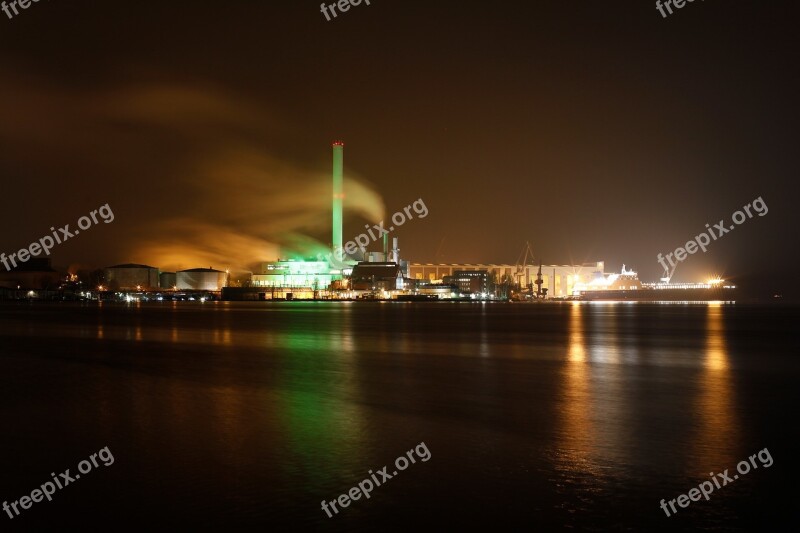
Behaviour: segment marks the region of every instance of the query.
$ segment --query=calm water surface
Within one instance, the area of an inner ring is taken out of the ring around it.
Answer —
[[[0,304],[0,469],[0,500],[15,501],[65,470],[107,445],[115,459],[14,518],[0,514],[4,529],[75,528],[129,530],[146,528],[367,530],[460,529],[632,531],[673,530],[739,531],[780,529],[797,521],[799,434],[796,414],[800,373],[799,308],[788,306],[609,304],[437,304],[288,302],[284,303]],[[704,481],[767,447],[775,463],[753,471],[667,519],[659,500],[676,498]],[[330,519],[320,507],[387,465],[423,441],[431,453],[430,461],[416,463]]]

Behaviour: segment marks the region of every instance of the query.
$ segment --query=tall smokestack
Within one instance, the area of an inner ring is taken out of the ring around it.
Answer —
[[[332,213],[332,245],[334,257],[341,260],[344,256],[342,249],[343,221],[343,201],[344,197],[343,188],[343,153],[344,143],[340,141],[335,141],[332,146],[333,150],[333,190]]]

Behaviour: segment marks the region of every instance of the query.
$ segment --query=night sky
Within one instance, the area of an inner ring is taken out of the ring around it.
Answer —
[[[330,142],[345,140],[346,208],[345,241],[355,237],[365,227],[422,197],[431,214],[398,229],[402,258],[417,262],[515,262],[527,240],[543,263],[561,264],[605,260],[608,271],[633,266],[647,282],[662,275],[655,255],[672,251],[712,225],[761,196],[769,214],[751,219],[678,266],[675,280],[694,281],[716,272],[767,294],[779,291],[789,294],[797,263],[797,190],[798,58],[796,1],[695,1],[664,19],[649,0],[481,2],[371,0],[327,22],[317,1],[133,2],[42,0],[10,20],[0,11],[0,177],[3,186],[0,251],[11,253],[108,202],[115,222],[99,225],[54,250],[56,267],[100,267],[123,262],[140,262],[163,268],[242,267],[290,253],[314,253],[330,242]]]

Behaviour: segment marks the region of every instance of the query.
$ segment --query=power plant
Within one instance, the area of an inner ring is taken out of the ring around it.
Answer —
[[[420,264],[401,261],[398,238],[393,236],[390,250],[388,231],[381,234],[382,251],[369,251],[363,243],[359,252],[343,242],[344,198],[344,142],[336,140],[332,145],[331,244],[327,258],[286,259],[261,263],[260,272],[253,274],[250,286],[224,289],[222,298],[241,300],[298,299],[350,299],[361,298],[394,299],[401,297],[417,296],[441,298],[473,298],[490,299],[494,297],[494,287],[499,281],[513,279],[517,286],[533,288],[535,274],[534,265]],[[538,290],[529,289],[528,296],[542,298],[548,292],[555,297],[567,297],[579,283],[587,283],[604,270],[603,261],[584,265],[539,265]],[[542,267],[547,274],[541,275]]]
[[[105,269],[105,280],[96,289],[98,294],[129,299],[174,299],[178,293],[186,299],[217,298],[236,300],[357,299],[493,299],[499,294],[504,300],[510,296],[512,284],[516,289],[516,297],[523,299],[566,298],[571,296],[575,287],[586,285],[604,274],[603,261],[584,265],[536,265],[527,260],[533,257],[529,243],[523,264],[509,265],[485,264],[433,264],[411,263],[401,260],[398,237],[389,238],[389,231],[378,225],[373,226],[382,233],[376,235],[367,227],[372,241],[364,233],[344,244],[344,143],[338,139],[332,143],[331,204],[331,239],[329,251],[326,256],[281,258],[260,263],[255,272],[232,273],[211,268],[196,268],[174,272],[160,272],[157,268],[138,264],[123,264]],[[407,220],[399,210],[391,219],[393,230]],[[382,251],[368,251],[370,243],[382,243]],[[410,206],[404,211],[408,219],[412,218]],[[423,202],[424,212],[416,211],[423,218],[428,214]]]

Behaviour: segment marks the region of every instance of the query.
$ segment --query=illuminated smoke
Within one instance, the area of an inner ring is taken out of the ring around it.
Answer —
[[[8,250],[37,238],[40,228],[76,220],[88,208],[109,203],[117,216],[114,223],[91,232],[55,251],[55,258],[93,262],[100,266],[124,262],[146,263],[167,270],[212,266],[219,269],[252,268],[257,262],[292,256],[314,257],[328,253],[331,221],[329,143],[318,146],[327,163],[323,167],[286,161],[269,152],[283,135],[296,131],[260,106],[230,97],[218,88],[159,84],[93,93],[51,89],[52,84],[41,81],[11,82],[9,76],[0,76],[0,111],[5,119],[0,124],[0,139],[10,152],[0,169],[21,168],[48,183],[59,177],[64,183],[35,203],[16,210],[26,220],[17,241],[7,244]],[[383,218],[384,204],[379,195],[348,169],[345,186],[345,212],[376,223]],[[11,179],[10,192],[31,196],[31,182]]]

